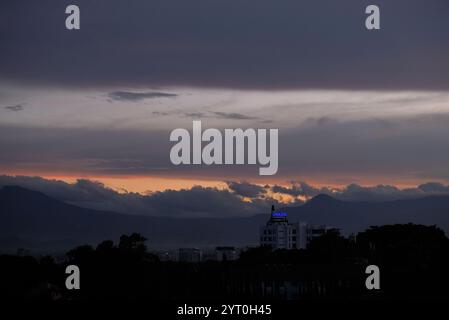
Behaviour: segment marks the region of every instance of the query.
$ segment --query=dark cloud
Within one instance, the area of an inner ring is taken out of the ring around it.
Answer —
[[[266,193],[266,191],[265,187],[259,185],[253,184],[246,182],[242,182],[228,181],[227,184],[230,190],[231,190],[237,194],[244,197],[255,198],[260,196]]]
[[[230,189],[239,194],[239,189],[250,191],[246,194],[241,195],[253,198],[261,198],[261,195],[269,191],[275,193],[284,194],[296,197],[302,197],[309,199],[321,194],[327,194],[337,199],[349,201],[386,201],[419,198],[427,196],[444,195],[449,195],[449,185],[444,185],[440,183],[432,182],[422,184],[414,188],[407,188],[401,189],[395,186],[387,185],[363,186],[356,184],[351,184],[345,187],[340,188],[322,187],[315,187],[305,182],[291,182],[288,186],[272,185],[268,185],[264,187],[246,182],[228,182]],[[251,192],[251,190],[257,190],[260,188],[264,192]]]
[[[116,91],[108,94],[108,97],[113,100],[122,101],[138,101],[146,99],[163,98],[172,98],[177,96],[177,94],[168,93],[160,92],[138,92],[120,91]]]
[[[308,198],[313,197],[319,194],[330,194],[332,193],[331,189],[325,187],[321,188],[316,188],[304,182],[292,182],[290,186],[285,186],[275,185],[271,186],[271,190],[276,193],[286,194],[297,197],[302,196]]]
[[[216,217],[245,216],[265,212],[271,203],[279,204],[275,201],[266,202],[259,199],[251,203],[243,201],[240,196],[230,191],[213,188],[206,188],[198,186],[188,189],[176,191],[168,190],[145,195],[127,192],[119,193],[98,182],[82,179],[73,184],[69,184],[65,182],[56,180],[49,180],[38,177],[16,176],[0,176],[0,187],[7,185],[17,185],[42,192],[63,201],[88,208],[107,210],[130,214],[138,214],[154,216],[191,217]]]
[[[325,126],[330,124],[334,124],[338,122],[338,119],[333,118],[325,116],[317,118],[308,118],[305,122],[305,123],[311,125],[309,124],[320,126]]]
[[[245,202],[237,194],[224,190],[220,190],[213,188],[206,188],[198,186],[190,189],[177,191],[169,190],[161,192],[157,192],[147,196],[148,204],[152,206],[154,212],[163,212],[172,215],[193,217],[196,216],[219,216],[223,217],[230,216],[245,216],[253,214],[265,212],[270,204],[266,202],[257,201],[253,203]]]
[[[20,111],[24,109],[24,106],[19,104],[18,105],[6,106],[4,108],[15,112]]]
[[[182,113],[185,117],[192,118],[202,118],[207,117],[207,114],[206,114],[202,112],[191,112],[189,113]]]
[[[422,192],[436,194],[448,194],[449,192],[449,186],[446,186],[440,183],[434,183],[428,183],[422,184],[418,186],[418,189],[422,191]]]
[[[444,195],[449,195],[449,186],[445,186],[439,183],[431,182],[415,187],[417,188],[411,188],[399,189],[398,187],[389,185],[379,185],[370,187],[366,187],[355,184],[348,185],[347,187],[340,190],[335,190],[332,194],[333,196],[342,200],[357,201],[380,201],[418,198],[427,196]]]
[[[259,119],[256,117],[254,117],[238,113],[216,112],[191,112],[189,113],[182,113],[184,116],[192,118],[215,118],[219,119],[236,120],[250,120]]]
[[[170,114],[171,113],[166,112],[154,111],[153,110],[152,115],[157,116],[166,116]]]
[[[251,1],[207,0],[188,1],[182,0],[136,0],[131,3],[119,0],[77,0],[81,10],[81,30],[69,31],[64,28],[65,8],[71,1],[17,1],[1,1],[0,20],[0,67],[3,78],[41,84],[88,86],[121,85],[181,85],[217,87],[277,89],[294,88],[342,88],[393,89],[416,88],[433,90],[449,88],[449,20],[447,16],[449,5],[448,0],[376,0],[381,10],[381,31],[367,31],[364,26],[365,8],[373,2],[366,0],[337,1],[333,0],[306,1],[288,0],[283,1],[261,0],[255,4]]]
[[[313,177],[339,179],[338,184],[356,182],[360,177],[375,178],[389,177],[389,181],[397,181],[402,184],[408,181],[440,181],[444,182],[449,180],[449,140],[449,115],[440,114],[432,116],[425,115],[384,120],[374,119],[330,122],[323,126],[317,125],[299,127],[279,130],[279,170],[274,179],[293,180],[312,180]],[[220,166],[175,166],[171,164],[169,156],[173,144],[169,140],[170,130],[157,131],[102,129],[70,129],[0,126],[0,150],[9,150],[0,154],[0,168],[19,171],[52,172],[99,174],[143,174],[170,177],[212,177],[218,180],[253,179],[258,177],[258,165]],[[192,123],[185,123],[188,128]]]
[[[267,212],[268,208],[273,204],[277,207],[287,206],[270,197],[265,196],[267,191],[310,197],[320,194],[328,194],[340,200],[355,201],[380,201],[417,198],[434,195],[449,195],[449,187],[436,183],[428,183],[415,188],[399,189],[393,186],[382,185],[371,187],[365,187],[353,184],[340,189],[315,188],[304,182],[294,183],[289,187],[282,187],[275,185],[260,186],[246,182],[228,182],[229,190],[220,190],[215,188],[196,186],[190,189],[176,190],[169,190],[144,194],[123,191],[119,193],[98,182],[84,179],[80,179],[72,184],[57,180],[50,180],[39,177],[0,175],[0,188],[9,185],[16,185],[41,192],[62,201],[84,207],[130,214],[137,214],[153,216],[184,217],[216,217],[247,216]],[[292,206],[302,205],[301,200],[288,204]],[[245,200],[241,197],[249,198],[251,202]]]
[[[237,113],[216,112],[215,112],[212,113],[218,118],[224,119],[239,120],[246,120],[259,119],[256,117],[248,116],[243,114]]]

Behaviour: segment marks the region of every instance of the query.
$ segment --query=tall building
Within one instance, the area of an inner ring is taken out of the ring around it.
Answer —
[[[275,249],[285,249],[306,248],[305,235],[306,237],[305,228],[302,232],[302,223],[289,223],[286,212],[278,212],[274,210],[274,206],[272,206],[270,218],[266,224],[260,228],[260,244],[263,246],[269,246]]]
[[[287,217],[287,213],[276,211],[272,205],[270,217],[265,226],[260,227],[260,246],[269,246],[275,249],[306,249],[309,244],[313,239],[322,235],[332,228],[322,225],[318,226],[308,225],[307,223],[301,222],[290,223]]]

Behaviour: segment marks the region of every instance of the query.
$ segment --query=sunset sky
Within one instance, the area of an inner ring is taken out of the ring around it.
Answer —
[[[139,192],[188,189],[196,185],[229,189],[228,181],[245,181],[261,186],[266,185],[291,186],[291,181],[305,181],[317,187],[341,187],[354,183],[361,185],[387,184],[405,188],[431,181],[449,184],[449,22],[447,18],[449,3],[444,0],[418,1],[376,1],[381,8],[383,29],[373,32],[364,29],[364,9],[369,1],[246,1],[166,0],[129,2],[113,0],[109,1],[76,1],[81,11],[81,31],[69,31],[64,28],[66,1],[11,1],[0,5],[0,174],[44,177],[74,183],[80,178],[99,181],[116,190]],[[204,128],[279,128],[279,170],[276,176],[258,176],[258,166],[173,166],[169,158],[169,132],[177,127],[191,130],[193,120],[202,120]]]

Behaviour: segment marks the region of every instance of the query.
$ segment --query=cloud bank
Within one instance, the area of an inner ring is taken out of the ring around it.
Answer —
[[[340,189],[324,187],[318,188],[303,182],[293,182],[286,186],[274,185],[259,185],[246,182],[228,181],[228,190],[223,190],[198,186],[177,191],[173,190],[168,190],[146,194],[127,192],[120,193],[111,189],[99,182],[81,179],[72,184],[56,180],[50,180],[39,177],[1,175],[0,180],[0,187],[8,185],[17,185],[42,192],[59,200],[84,207],[119,212],[129,214],[136,214],[154,216],[183,217],[217,217],[246,216],[268,212],[271,205],[279,206],[295,206],[303,204],[302,198],[309,199],[319,194],[327,194],[337,199],[349,201],[386,201],[416,198],[439,195],[449,195],[449,186],[438,183],[428,183],[420,185],[414,188],[400,189],[394,186],[382,185],[368,187],[352,184]],[[289,203],[278,202],[279,195],[288,195],[292,197]]]
[[[120,91],[116,91],[108,94],[108,97],[113,100],[122,101],[140,101],[145,99],[166,98],[172,98],[177,96],[177,94],[168,93],[162,92],[140,92]]]
[[[314,181],[318,180],[325,184],[349,184],[353,182],[363,184],[384,183],[408,185],[428,181],[449,182],[449,139],[449,116],[444,114],[426,115],[386,119],[371,118],[363,120],[347,121],[343,119],[329,118],[325,121],[307,120],[296,127],[279,130],[279,171],[275,178],[279,181],[297,180]],[[0,153],[0,169],[4,172],[31,172],[41,176],[43,171],[73,176],[82,173],[92,176],[105,175],[112,177],[116,175],[153,176],[195,178],[200,179],[206,177],[216,180],[228,180],[243,179],[253,181],[257,176],[257,166],[244,165],[238,166],[175,166],[170,163],[169,158],[171,144],[168,139],[170,131],[166,130],[150,131],[108,128],[103,129],[14,127],[0,125],[0,146],[9,152]],[[192,125],[187,121],[185,128]]]
[[[6,109],[15,112],[20,111],[24,109],[24,106],[19,104],[16,105],[8,106],[3,107]]]
[[[70,32],[63,28],[66,8],[70,1],[3,1],[0,8],[0,39],[2,46],[0,53],[0,66],[2,78],[40,84],[76,86],[133,85],[160,85],[266,89],[313,88],[418,89],[432,90],[449,88],[449,23],[447,17],[449,3],[445,0],[379,0],[375,3],[381,8],[381,30],[371,33],[364,28],[365,8],[373,2],[366,0],[275,1],[205,0],[135,0],[132,4],[119,0],[80,0],[76,3],[81,9],[81,30]]]

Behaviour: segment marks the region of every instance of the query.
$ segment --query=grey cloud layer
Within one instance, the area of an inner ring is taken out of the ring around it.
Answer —
[[[244,216],[264,212],[269,205],[266,201],[256,199],[253,203],[244,202],[237,194],[228,191],[212,188],[194,187],[188,190],[155,192],[148,195],[144,195],[136,193],[119,193],[98,182],[81,179],[74,184],[69,184],[65,182],[56,180],[48,180],[38,177],[32,177],[20,176],[16,177],[6,176],[0,176],[0,187],[7,185],[17,185],[42,192],[59,200],[89,208],[114,211],[130,214],[140,214],[154,216],[206,217]],[[276,201],[271,201],[276,204]]]
[[[352,201],[386,201],[417,198],[428,196],[443,195],[449,195],[449,185],[445,185],[441,183],[431,182],[421,184],[414,188],[407,188],[401,189],[395,186],[388,185],[366,186],[361,186],[357,184],[351,184],[343,188],[319,187],[315,187],[304,182],[291,182],[290,186],[268,185],[264,187],[266,193],[269,191],[299,197],[311,198],[321,194],[326,194],[341,200]],[[243,183],[248,189],[247,183]]]
[[[276,177],[287,180],[313,176],[346,177],[346,183],[357,182],[357,177],[391,177],[390,181],[395,179],[399,182],[409,179],[413,181],[449,181],[449,175],[449,115],[439,114],[386,120],[372,119],[356,121],[328,121],[320,122],[312,121],[296,128],[280,129],[279,142],[279,170]],[[11,170],[33,170],[33,172],[52,172],[59,170],[64,173],[115,174],[141,174],[180,177],[214,177],[221,180],[228,180],[232,178],[251,179],[258,177],[257,166],[175,166],[170,163],[169,155],[172,144],[169,140],[169,131],[108,130],[11,127],[0,125],[0,148],[9,151],[0,153],[0,168]]]
[[[11,111],[16,111],[14,112],[20,111],[24,109],[24,106],[19,104],[18,105],[6,106],[4,108]]]
[[[170,190],[143,195],[136,193],[119,193],[98,182],[82,179],[72,184],[56,180],[48,180],[38,177],[16,176],[0,176],[0,188],[7,185],[17,185],[42,192],[59,200],[85,207],[120,212],[130,214],[138,214],[154,216],[191,217],[216,217],[245,216],[267,212],[272,204],[279,206],[285,206],[265,195],[267,191],[274,191],[299,196],[313,197],[319,194],[328,194],[338,199],[353,201],[380,201],[423,197],[431,195],[449,195],[449,187],[438,183],[426,183],[415,188],[399,189],[393,186],[380,185],[373,187],[364,187],[354,184],[341,189],[316,188],[303,182],[294,182],[290,187],[283,187],[275,185],[266,185],[262,187],[245,182],[228,182],[231,191],[208,188],[197,186],[190,189],[176,191]],[[290,205],[301,205],[302,201],[296,201]],[[251,198],[251,202],[243,201],[242,197]]]
[[[246,115],[239,113],[216,112],[197,112],[185,113],[181,112],[184,116],[192,118],[213,118],[231,120],[254,120],[259,119],[259,118]]]
[[[267,189],[264,187],[259,185],[253,184],[246,182],[238,182],[230,181],[228,182],[227,182],[229,189],[230,189],[237,194],[244,197],[255,198],[260,196],[266,193]]]
[[[238,113],[233,113],[217,112],[213,112],[214,115],[218,118],[228,119],[237,120],[247,120],[258,119],[255,117],[249,116]]]
[[[283,1],[197,0],[136,0],[131,3],[119,0],[77,0],[81,10],[81,31],[64,30],[65,8],[71,1],[11,1],[1,1],[0,10],[0,66],[2,78],[37,83],[84,86],[121,85],[182,85],[245,88],[400,88],[449,89],[449,20],[447,16],[449,5],[448,0],[376,0],[381,9],[381,31],[369,32],[364,28],[365,8],[373,1],[363,0],[336,1],[332,0]]]
[[[168,93],[162,92],[140,92],[120,91],[116,91],[108,94],[108,97],[113,100],[124,101],[140,101],[145,99],[164,98],[172,98],[177,96],[177,94]]]

